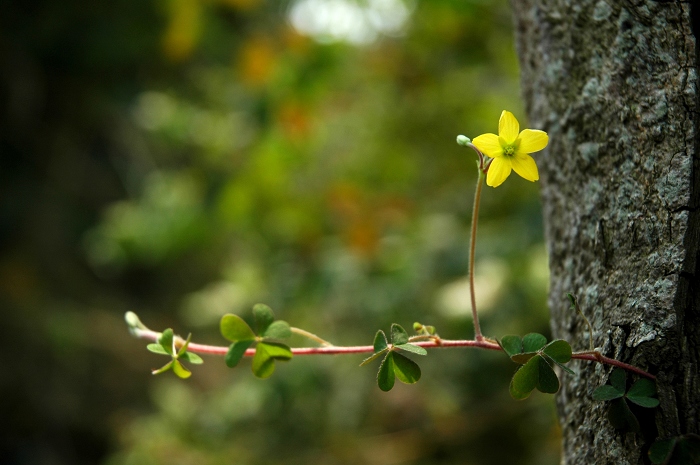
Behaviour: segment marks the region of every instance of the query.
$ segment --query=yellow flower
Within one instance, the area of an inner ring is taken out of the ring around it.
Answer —
[[[486,183],[490,186],[496,187],[503,183],[513,170],[522,177],[533,182],[539,179],[538,170],[534,160],[529,154],[544,149],[548,143],[548,136],[546,132],[539,130],[525,129],[519,132],[519,123],[512,113],[504,110],[500,116],[499,125],[499,136],[489,133],[478,136],[472,142],[482,153],[493,159],[488,168]]]

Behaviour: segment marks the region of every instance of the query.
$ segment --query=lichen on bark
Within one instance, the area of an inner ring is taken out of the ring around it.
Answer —
[[[575,293],[593,326],[593,343],[606,354],[657,374],[661,406],[639,436],[620,434],[606,421],[605,405],[590,398],[593,389],[606,381],[609,369],[599,365],[579,363],[576,376],[565,376],[557,402],[563,433],[563,462],[571,464],[641,464],[653,438],[698,432],[700,385],[698,371],[700,337],[697,257],[700,240],[698,146],[698,59],[689,3],[681,1],[660,2],[640,0],[513,0],[523,95],[531,126],[547,130],[551,145],[538,157],[551,276],[549,301],[554,337],[569,340],[576,349],[587,349],[588,334],[586,324],[568,308],[565,292]]]

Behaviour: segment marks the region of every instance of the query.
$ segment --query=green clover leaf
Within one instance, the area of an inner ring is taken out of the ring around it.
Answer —
[[[220,330],[223,337],[232,342],[251,340],[251,341],[255,339],[255,334],[248,324],[240,317],[234,314],[225,314],[220,321]]]
[[[660,439],[653,443],[648,452],[650,461],[656,465],[664,464],[665,465],[696,465],[700,463],[700,436],[693,433],[665,439]]]
[[[408,343],[409,339],[408,333],[404,329],[404,328],[399,325],[394,323],[391,327],[391,339],[393,345],[399,345]]]
[[[363,361],[359,366],[364,366],[370,363],[384,354],[389,350],[388,343],[385,335],[383,331],[380,330],[376,333],[373,345],[374,349],[374,353]]]
[[[595,389],[592,395],[594,400],[610,402],[607,415],[611,424],[617,429],[634,432],[640,432],[639,421],[630,408],[628,402],[647,408],[653,408],[659,405],[659,400],[653,397],[656,393],[656,386],[654,382],[648,379],[642,378],[633,383],[629,390],[626,389],[626,372],[619,368],[613,368],[608,380],[610,384],[602,385]]]
[[[171,360],[160,368],[152,371],[152,374],[156,375],[171,370],[179,377],[183,379],[187,379],[191,376],[191,372],[179,361],[182,360],[195,364],[203,364],[202,358],[198,355],[187,351],[191,338],[191,333],[180,348],[176,350],[175,337],[172,329],[168,328],[161,333],[157,340],[157,343],[148,344],[147,349],[152,352],[157,354],[170,356]]]
[[[261,342],[257,344],[255,355],[252,362],[252,370],[255,376],[262,379],[267,378],[274,372],[275,366],[275,360],[287,361],[292,358],[292,353],[290,348],[284,344],[273,342]]]
[[[390,347],[385,334],[381,329],[376,333],[373,345],[374,353],[363,361],[360,366],[364,366],[384,355],[377,374],[377,384],[382,391],[388,391],[393,388],[396,378],[406,384],[414,384],[421,378],[421,369],[414,361],[398,352],[403,351],[419,355],[428,355],[424,348],[408,342],[409,338],[407,333],[399,324],[391,324],[391,337],[392,343]]]
[[[571,346],[564,340],[555,340],[548,343],[546,337],[537,333],[529,333],[523,337],[512,335],[505,336],[498,342],[504,351],[515,363],[522,365],[515,373],[511,381],[509,389],[511,395],[514,399],[521,400],[527,398],[535,388],[544,393],[556,393],[559,389],[560,383],[553,367],[558,366],[570,374],[575,373],[563,364],[568,363],[572,357]]]
[[[252,362],[252,371],[257,378],[267,378],[273,374],[275,367],[275,360],[285,361],[292,358],[292,350],[286,345],[277,341],[281,339],[286,339],[292,335],[291,327],[287,322],[280,320],[275,321],[274,314],[268,305],[256,304],[253,308],[253,314],[258,330],[258,336],[252,329],[241,317],[233,314],[227,314],[222,317],[220,324],[220,328],[222,336],[232,342],[225,357],[226,365],[232,368],[236,366],[245,355],[247,350],[255,343],[256,347]]]
[[[272,323],[274,320],[274,314],[270,307],[264,304],[256,304],[253,308],[253,314],[258,330],[258,334],[264,334],[267,329]]]

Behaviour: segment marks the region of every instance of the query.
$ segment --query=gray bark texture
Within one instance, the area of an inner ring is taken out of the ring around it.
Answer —
[[[588,350],[588,330],[583,320],[570,309],[565,293],[577,294],[582,309],[593,326],[593,344],[605,354],[656,374],[661,405],[642,422],[642,434],[621,433],[612,427],[606,417],[607,404],[592,400],[593,389],[607,381],[610,367],[588,362],[572,362],[576,376],[563,374],[557,404],[563,436],[562,462],[568,464],[650,464],[646,453],[654,439],[699,432],[700,381],[698,375],[700,336],[700,278],[698,274],[700,166],[698,108],[698,54],[692,28],[691,1],[609,0],[512,0],[521,68],[523,93],[531,127],[547,130],[551,138],[547,150],[535,155],[540,170],[546,234],[551,274],[549,303],[553,336],[569,341],[576,350]],[[636,378],[628,374],[628,384]]]

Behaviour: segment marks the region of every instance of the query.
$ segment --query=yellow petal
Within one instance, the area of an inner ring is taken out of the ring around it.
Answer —
[[[503,149],[499,141],[499,137],[491,133],[487,133],[474,138],[472,142],[481,152],[490,157],[493,158],[499,157],[503,155]]]
[[[505,140],[507,144],[512,144],[517,138],[519,134],[519,124],[517,120],[511,112],[504,110],[501,115],[499,122],[499,136]]]
[[[496,187],[503,183],[511,173],[511,157],[501,157],[493,160],[489,167],[486,181],[488,186]]]
[[[539,130],[525,129],[520,134],[520,139],[519,152],[527,153],[531,153],[539,151],[545,148],[548,143],[548,135],[546,132]]]
[[[533,182],[539,179],[538,169],[536,164],[533,158],[529,155],[525,154],[526,155],[519,155],[512,158],[511,161],[512,169],[519,175],[525,179]],[[490,168],[489,171],[490,174]]]

